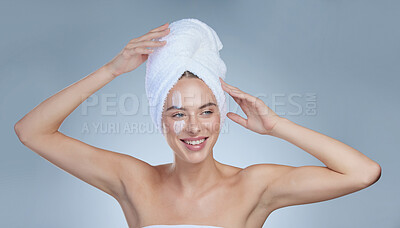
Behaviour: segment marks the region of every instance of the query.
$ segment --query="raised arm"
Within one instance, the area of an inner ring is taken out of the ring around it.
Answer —
[[[362,189],[373,184],[379,179],[381,172],[380,165],[357,150],[337,140],[323,134],[299,125],[287,119],[280,117],[262,102],[263,101],[244,92],[237,88],[228,84],[221,79],[222,86],[226,92],[228,92],[244,111],[248,118],[246,119],[234,113],[228,113],[228,117],[237,123],[248,129],[263,135],[268,135],[280,138],[289,142],[297,146],[323,162],[327,166],[308,166],[294,167],[285,165],[271,164],[258,164],[247,167],[244,173],[250,173],[249,177],[254,181],[255,187],[260,189],[263,193],[259,203],[268,210],[280,208],[286,206],[304,204],[318,202],[339,197]]]
[[[335,139],[297,124],[289,120],[282,118],[277,124],[271,134],[271,135],[285,140],[299,147],[324,163],[327,166],[306,166],[294,167],[285,165],[271,164],[258,164],[251,168],[258,169],[259,173],[267,183],[262,199],[266,207],[275,209],[287,206],[312,203],[324,201],[346,195],[363,189],[373,184],[380,178],[381,170],[380,165],[357,150]]]
[[[134,168],[135,174],[129,173],[129,178],[143,178],[140,176],[153,172],[151,166],[145,162],[127,155],[98,148],[87,144],[65,135],[58,130],[65,118],[69,115],[85,100],[94,93],[121,74],[134,70],[146,60],[151,51],[148,47],[156,47],[166,44],[161,42],[151,40],[168,34],[167,24],[154,29],[142,36],[131,40],[117,56],[104,66],[85,77],[48,98],[37,106],[15,124],[14,129],[20,140],[23,144],[50,162],[69,173],[116,198],[124,193],[124,177],[127,177],[127,167]]]

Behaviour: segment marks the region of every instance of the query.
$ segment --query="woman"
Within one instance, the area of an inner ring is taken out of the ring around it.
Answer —
[[[183,227],[223,227],[228,228],[261,227],[271,212],[282,207],[323,201],[343,196],[370,186],[379,179],[381,170],[378,164],[350,146],[327,136],[296,124],[276,114],[259,99],[221,80],[222,87],[240,106],[246,115],[246,119],[234,113],[228,113],[227,117],[236,123],[259,134],[274,136],[285,140],[299,147],[323,162],[326,166],[306,166],[296,167],[274,164],[257,164],[244,168],[240,168],[220,163],[213,158],[213,149],[220,132],[220,113],[216,99],[209,87],[197,76],[187,70],[169,92],[162,113],[163,134],[174,153],[174,163],[154,166],[131,156],[95,147],[65,135],[57,130],[67,116],[92,94],[117,77],[135,69],[147,60],[149,55],[153,50],[148,48],[161,47],[167,43],[156,39],[168,35],[169,31],[167,23],[137,38],[131,40],[116,57],[99,69],[42,102],[15,124],[15,131],[23,144],[47,160],[69,173],[114,197],[120,204],[130,227],[175,227],[179,224],[187,224]]]

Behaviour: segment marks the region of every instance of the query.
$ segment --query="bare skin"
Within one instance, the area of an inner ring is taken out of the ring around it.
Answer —
[[[174,154],[174,163],[153,166],[132,156],[95,147],[65,135],[58,130],[65,118],[91,95],[111,81],[123,74],[132,71],[145,62],[151,51],[145,47],[160,47],[166,43],[151,40],[169,34],[167,23],[142,36],[131,40],[117,56],[101,68],[50,97],[38,105],[15,124],[15,131],[22,143],[42,157],[69,173],[115,198],[121,205],[129,226],[133,228],[159,224],[191,224],[238,228],[262,227],[269,214],[276,209],[288,206],[318,202],[336,198],[365,188],[376,182],[380,178],[381,169],[378,164],[352,147],[320,133],[296,124],[277,115],[259,99],[221,80],[222,87],[240,106],[246,115],[246,119],[234,113],[227,113],[229,119],[251,131],[264,135],[283,139],[301,148],[324,163],[326,166],[306,166],[296,167],[274,164],[255,164],[243,169],[218,162],[213,158],[213,148],[219,136],[219,109],[213,105],[198,109],[203,104],[216,101],[212,93],[200,79],[183,78],[174,87],[168,96],[163,115],[164,135]],[[205,148],[197,153],[187,150],[180,138],[203,136],[209,137]],[[165,111],[174,102],[173,91],[180,93],[182,104],[186,111],[173,109]],[[178,120],[180,125],[181,129],[176,130]],[[194,96],[194,100],[182,99]]]

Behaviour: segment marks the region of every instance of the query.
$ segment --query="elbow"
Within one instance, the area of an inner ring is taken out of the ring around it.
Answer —
[[[367,187],[374,184],[375,183],[380,179],[381,175],[381,166],[377,163],[372,164],[369,168],[365,170],[365,174],[363,180],[363,186],[366,187]]]
[[[24,144],[25,144],[28,138],[28,137],[23,129],[23,128],[20,122],[17,122],[14,126],[14,130],[20,141]]]
[[[14,124],[14,131],[19,138],[21,134],[21,124],[18,122]]]
[[[36,141],[39,138],[45,135],[48,135],[52,133],[46,133],[40,132],[36,129],[33,129],[28,125],[24,123],[21,123],[21,121],[18,121],[18,122],[14,124],[14,131],[17,136],[22,143],[23,144],[27,146],[28,143]]]

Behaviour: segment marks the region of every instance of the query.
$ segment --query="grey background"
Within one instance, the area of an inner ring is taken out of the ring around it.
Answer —
[[[165,23],[185,18],[197,18],[214,28],[224,45],[220,53],[228,68],[226,81],[261,99],[278,114],[299,124],[339,140],[357,149],[381,165],[383,175],[375,185],[344,197],[318,203],[282,208],[272,213],[263,227],[272,228],[299,227],[348,227],[391,228],[400,227],[398,190],[400,184],[397,165],[399,157],[398,152],[399,75],[400,1],[181,1],[1,1],[0,10],[1,37],[0,48],[0,125],[2,150],[0,162],[0,227],[128,227],[118,202],[102,192],[58,168],[21,144],[12,129],[16,122],[42,101],[94,71],[112,59],[129,41]],[[172,152],[161,134],[146,130],[132,133],[96,132],[92,128],[89,133],[82,131],[84,125],[130,123],[152,127],[151,119],[146,110],[144,83],[145,65],[114,80],[93,95],[99,99],[98,105],[85,109],[82,104],[65,120],[60,129],[63,133],[94,146],[132,155],[154,165],[172,162]],[[214,149],[217,161],[243,168],[255,163],[273,163],[297,166],[323,164],[313,156],[284,140],[254,133],[227,119],[225,127]],[[125,95],[145,100],[126,100],[126,109],[137,108],[136,114],[128,114],[117,109]],[[244,116],[231,98],[228,108]],[[315,94],[316,101],[307,100],[307,93]]]

